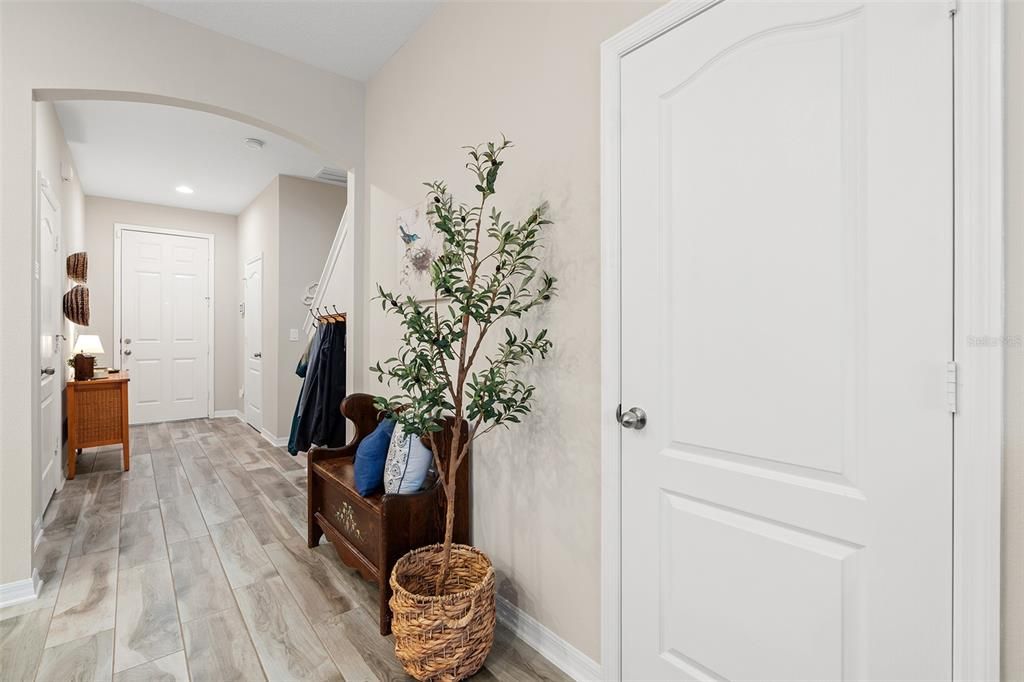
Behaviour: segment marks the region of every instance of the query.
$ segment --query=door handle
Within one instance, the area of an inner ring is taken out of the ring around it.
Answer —
[[[130,349],[126,349],[122,352],[125,356],[129,356],[132,355],[132,350]]]
[[[41,375],[47,375],[51,376],[55,374],[55,368],[53,367],[49,367],[41,369]]]
[[[642,430],[647,425],[647,416],[644,410],[638,407],[634,407],[623,413],[620,406],[617,410],[616,417],[618,422],[623,428],[637,430]]]
[[[255,358],[260,358],[262,357],[262,353],[260,352],[256,352],[258,353],[254,353],[253,356]]]
[[[130,338],[126,338],[122,340],[124,344],[128,345],[132,343],[132,339]]]

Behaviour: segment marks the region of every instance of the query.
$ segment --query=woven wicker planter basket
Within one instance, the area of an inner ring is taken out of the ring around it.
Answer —
[[[453,544],[450,569],[444,596],[433,596],[435,582],[441,563],[442,545],[433,545],[411,551],[397,561],[390,579],[393,595],[390,600],[396,654],[407,673],[418,680],[462,680],[476,673],[482,666],[492,647],[495,627],[495,578],[493,566],[484,554],[472,546]]]

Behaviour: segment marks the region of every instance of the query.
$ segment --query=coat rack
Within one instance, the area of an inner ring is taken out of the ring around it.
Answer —
[[[347,319],[347,313],[338,311],[337,306],[325,306],[323,307],[318,307],[314,309],[310,309],[310,313],[315,320],[319,323],[328,323],[345,322]],[[330,311],[333,307],[333,312]]]

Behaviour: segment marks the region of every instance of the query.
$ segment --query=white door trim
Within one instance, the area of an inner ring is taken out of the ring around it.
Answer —
[[[114,288],[113,292],[114,340],[118,345],[112,353],[114,367],[120,369],[122,365],[122,358],[120,346],[122,327],[121,311],[122,267],[121,238],[124,231],[144,232],[204,239],[208,241],[208,291],[209,295],[208,316],[208,398],[207,417],[212,418],[214,414],[215,358],[215,269],[215,234],[205,233],[123,223],[115,223],[113,230],[113,250]]]
[[[1004,296],[1004,66],[1004,0],[969,0],[960,3],[954,22],[955,200],[954,354],[959,367],[959,408],[954,423],[954,455],[953,678],[959,680],[1000,680],[1000,637],[1002,466],[1004,403],[1004,363],[1002,341],[1005,327]]]
[[[1000,644],[1001,481],[1003,410],[1003,362],[1001,342],[1004,327],[1003,202],[1003,0],[961,0],[952,23],[954,39],[955,175],[954,352],[958,365],[959,403],[954,425],[953,630],[952,677],[956,680],[999,680]],[[620,60],[627,54],[722,0],[675,0],[601,44],[601,282],[602,339],[601,438],[602,541],[601,558],[601,655],[603,680],[621,679],[621,430],[614,418],[620,395],[620,158]]]

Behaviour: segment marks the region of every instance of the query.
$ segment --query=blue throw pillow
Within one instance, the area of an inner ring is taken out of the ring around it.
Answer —
[[[384,419],[378,425],[375,430],[360,443],[357,448],[354,465],[354,480],[358,494],[367,496],[379,490],[383,483],[384,469],[388,451],[395,424],[394,420]]]

